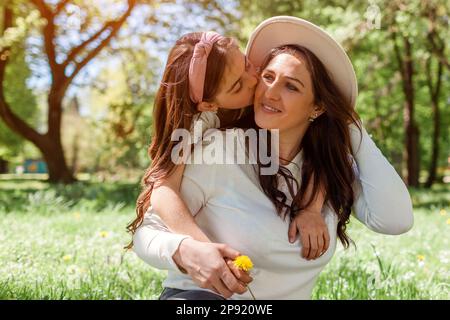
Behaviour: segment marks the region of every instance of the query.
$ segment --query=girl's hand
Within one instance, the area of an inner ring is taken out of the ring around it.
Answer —
[[[227,259],[227,264],[230,269],[233,273],[235,277],[239,280],[240,283],[246,287],[249,283],[253,281],[253,279],[249,274],[249,273],[242,270],[241,270],[234,265],[233,260]]]
[[[330,239],[327,226],[322,216],[320,211],[312,211],[307,209],[300,212],[296,218],[290,223],[288,234],[290,243],[293,243],[297,237],[297,231],[300,235],[300,239],[302,247],[301,256],[308,260],[316,259],[326,252],[329,246]]]

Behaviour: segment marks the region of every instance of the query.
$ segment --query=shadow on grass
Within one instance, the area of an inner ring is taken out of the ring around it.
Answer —
[[[410,193],[413,203],[414,208],[419,209],[439,209],[448,208],[450,204],[450,184],[440,184],[434,185],[431,189],[415,188],[410,188]]]

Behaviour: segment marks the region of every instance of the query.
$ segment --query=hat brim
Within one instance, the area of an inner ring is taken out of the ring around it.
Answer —
[[[306,48],[316,55],[319,60],[323,63],[332,79],[354,108],[358,92],[356,76],[351,61],[344,50],[339,43],[335,40],[324,30],[308,21],[296,17],[288,16],[276,16],[263,21],[253,32],[247,44],[246,53],[248,58],[256,67],[260,67],[270,50],[279,46],[291,44],[301,46]]]

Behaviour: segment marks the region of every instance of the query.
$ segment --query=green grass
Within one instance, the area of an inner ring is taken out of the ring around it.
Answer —
[[[134,200],[138,191],[137,184],[117,183],[95,183],[81,182],[70,186],[50,185],[38,180],[0,179],[0,299],[154,299],[158,297],[165,273],[150,267],[137,258],[133,252],[124,252],[123,247],[130,239],[124,228],[134,214]],[[450,186],[439,185],[430,191],[411,190],[415,207],[415,226],[409,233],[401,236],[384,236],[372,232],[354,220],[349,226],[349,234],[358,246],[343,250],[340,245],[331,262],[321,274],[313,294],[313,299],[450,299],[450,248],[449,244],[450,214]]]

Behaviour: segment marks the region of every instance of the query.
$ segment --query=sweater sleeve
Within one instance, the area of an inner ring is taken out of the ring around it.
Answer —
[[[376,232],[385,234],[396,235],[404,233],[411,229],[413,225],[413,212],[411,199],[408,190],[400,177],[392,166],[382,154],[363,127],[361,131],[355,125],[351,125],[350,130],[351,142],[358,169],[358,175],[354,186],[355,198],[353,210],[355,217],[370,229]]]
[[[180,271],[173,260],[173,256],[184,239],[191,238],[191,236],[172,233],[164,224],[161,219],[151,207],[145,215],[142,225],[138,228],[133,236],[133,249],[137,256],[147,263],[154,267],[161,269]],[[187,164],[185,170],[180,189],[181,195],[191,213],[195,216],[206,203],[212,189],[213,191],[215,165],[197,164]],[[200,144],[193,150],[202,152]]]
[[[158,269],[171,270],[179,270],[172,257],[177,250],[181,242],[185,239],[190,237],[186,235],[175,234],[170,232],[163,223],[161,219],[154,213],[153,214],[150,209],[146,214],[142,225],[138,228],[133,236],[133,249],[138,257],[148,264]]]

